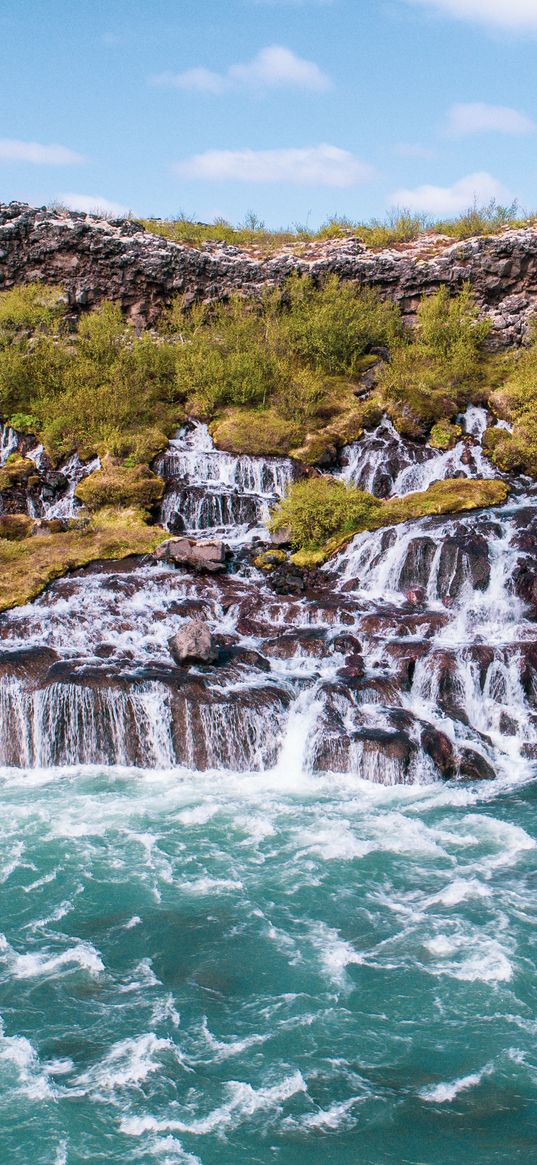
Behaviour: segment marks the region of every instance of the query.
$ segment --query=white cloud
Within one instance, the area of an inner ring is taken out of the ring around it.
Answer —
[[[0,142],[0,161],[6,161],[23,162],[40,165],[68,165],[81,163],[85,160],[83,156],[65,147],[53,144],[47,145],[14,139],[2,138]]]
[[[460,103],[452,106],[448,113],[446,129],[446,135],[453,137],[460,137],[487,132],[495,132],[516,135],[526,134],[534,131],[535,127],[534,123],[523,113],[507,106],[497,106],[484,103]]]
[[[520,31],[527,30],[537,30],[537,5],[536,0],[410,0],[415,4],[419,4],[470,22],[477,22],[497,28],[512,29]]]
[[[125,205],[98,195],[71,193],[63,193],[58,196],[58,201],[65,206],[70,209],[84,212],[89,214],[94,213],[112,217],[120,217],[128,213],[129,208]]]
[[[165,72],[151,78],[151,83],[162,86],[216,94],[232,89],[256,89],[299,88],[317,91],[325,91],[331,87],[331,81],[316,63],[300,57],[284,46],[272,45],[261,50],[249,63],[231,65],[223,74],[201,67],[192,68],[180,73]]]
[[[512,200],[512,196],[499,181],[486,172],[477,172],[461,179],[449,187],[430,185],[422,185],[412,189],[400,189],[394,192],[390,203],[412,211],[425,212],[435,215],[455,215],[465,211],[476,202],[481,205],[486,204],[493,199],[509,204]]]
[[[374,169],[350,152],[327,144],[314,147],[267,150],[211,150],[176,164],[174,170],[180,177],[213,181],[239,181],[261,183],[287,182],[296,184],[338,187],[349,187],[368,180],[374,176]]]

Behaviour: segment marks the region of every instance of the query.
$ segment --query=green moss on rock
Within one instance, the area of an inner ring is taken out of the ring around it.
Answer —
[[[118,559],[152,552],[165,539],[165,532],[160,528],[147,525],[145,513],[135,509],[113,510],[100,510],[84,528],[69,529],[65,532],[42,534],[38,537],[26,537],[21,541],[8,540],[5,535],[0,538],[0,612],[26,603],[41,593],[48,583],[72,570],[98,560]]]
[[[127,507],[131,506],[148,510],[161,500],[164,492],[164,482],[145,465],[129,467],[115,464],[111,459],[106,459],[102,468],[82,480],[78,485],[75,492],[77,498],[92,512],[107,506]]]
[[[25,514],[7,514],[5,515],[0,515],[0,539],[5,539],[9,541],[18,541],[28,537],[32,531],[33,523],[33,519]]]
[[[462,437],[462,428],[457,424],[451,422],[446,419],[436,423],[431,430],[429,438],[429,444],[432,448],[443,451],[453,448]]]

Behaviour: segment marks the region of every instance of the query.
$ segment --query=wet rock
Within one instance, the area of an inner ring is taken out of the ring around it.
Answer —
[[[458,775],[461,779],[472,780],[490,780],[495,778],[496,774],[494,769],[490,763],[479,753],[469,748],[464,748],[459,750],[458,761]]]
[[[280,635],[266,641],[263,646],[266,654],[271,658],[288,660],[298,655],[303,655],[319,659],[325,657],[327,653],[326,636],[325,631],[307,628],[297,628],[292,631],[287,631]]]
[[[189,568],[201,573],[217,573],[226,569],[226,563],[228,548],[222,541],[199,541],[195,539],[186,538],[171,538],[159,546],[155,552],[155,556],[158,560]]]
[[[455,776],[457,769],[453,745],[445,734],[431,725],[425,725],[421,732],[421,746],[426,755],[431,759],[444,779],[450,779]]]
[[[169,641],[168,646],[174,660],[180,665],[187,663],[215,663],[218,658],[218,650],[213,636],[206,623],[200,620],[192,620],[179,629]]]

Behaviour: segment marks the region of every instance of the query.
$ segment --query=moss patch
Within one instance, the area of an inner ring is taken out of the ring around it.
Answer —
[[[130,467],[115,464],[107,458],[103,467],[82,480],[78,485],[75,492],[77,498],[93,512],[107,506],[141,508],[148,510],[162,499],[165,487],[162,479],[155,474],[145,465]]]
[[[120,510],[101,510],[85,528],[27,538],[22,541],[10,541],[0,536],[0,611],[24,604],[39,595],[51,581],[74,569],[98,560],[118,559],[151,552],[164,540],[165,533],[161,528],[147,526],[143,512],[133,509]]]
[[[0,492],[14,488],[27,485],[31,477],[37,477],[36,466],[32,460],[15,453],[9,456],[5,464],[0,470]]]
[[[462,429],[459,425],[452,423],[448,420],[443,420],[435,424],[431,431],[429,439],[429,444],[432,448],[444,451],[453,448],[462,437]]]

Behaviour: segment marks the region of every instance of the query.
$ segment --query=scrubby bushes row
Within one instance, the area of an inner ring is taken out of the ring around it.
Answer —
[[[312,230],[308,225],[296,224],[291,228],[270,231],[252,211],[247,215],[244,222],[234,227],[227,219],[219,218],[210,224],[195,222],[183,213],[171,219],[143,219],[142,224],[148,232],[161,235],[175,242],[200,247],[207,241],[261,248],[268,252],[287,243],[309,242],[319,239],[359,236],[373,250],[411,241],[425,234],[443,234],[458,240],[500,231],[506,227],[517,227],[535,222],[535,217],[521,213],[517,203],[502,206],[493,198],[489,203],[481,205],[476,202],[465,211],[451,219],[438,221],[426,214],[413,212],[404,208],[397,208],[387,214],[383,220],[375,219],[365,222],[337,214],[331,215],[318,230]]]
[[[482,319],[469,285],[453,297],[444,286],[420,303],[414,333],[403,328],[398,308],[371,291],[331,277],[318,289],[311,279],[292,276],[281,290],[268,291],[255,302],[235,295],[227,303],[194,305],[189,311],[179,299],[154,330],[138,334],[114,303],[106,302],[72,326],[61,289],[32,285],[0,294],[0,415],[20,430],[37,434],[54,460],[78,450],[83,456],[110,454],[132,466],[152,460],[187,414],[208,420],[218,444],[235,452],[291,454],[311,465],[325,464],[340,446],[357,438],[386,411],[402,434],[446,449],[457,440],[456,415],[470,403],[490,402],[499,415],[513,423],[513,433],[494,429],[486,440],[498,467],[537,473],[537,331],[528,349],[518,356],[493,362],[484,352],[490,324]],[[373,382],[365,392],[361,377],[374,366]]]
[[[38,432],[52,458],[64,457],[76,448],[84,455],[108,453],[140,462],[152,459],[187,412],[214,421],[228,408],[248,410],[248,424],[254,431],[265,426],[250,415],[251,410],[271,411],[276,430],[288,427],[300,445],[311,422],[318,428],[348,405],[349,388],[343,385],[334,393],[335,377],[357,378],[366,353],[390,345],[403,333],[397,309],[374,294],[330,278],[318,291],[311,281],[292,278],[282,291],[268,292],[256,303],[237,296],[224,304],[195,306],[188,312],[178,300],[156,330],[137,335],[116,304],[105,302],[95,311],[83,316],[76,331],[69,327],[62,289],[33,285],[0,294],[0,413],[21,430]]]

